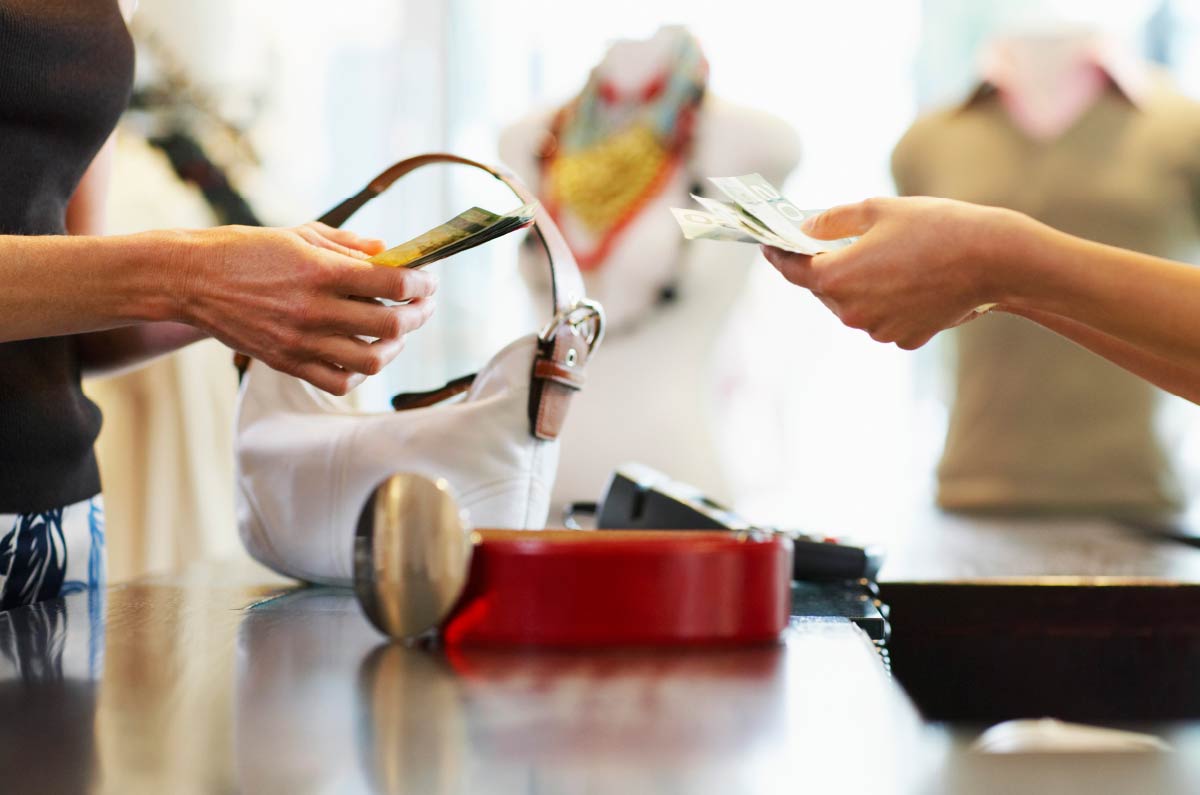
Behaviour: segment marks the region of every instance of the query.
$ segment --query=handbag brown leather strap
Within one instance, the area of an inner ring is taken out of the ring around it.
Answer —
[[[531,434],[540,439],[553,440],[560,434],[571,396],[583,386],[585,365],[604,337],[604,314],[599,304],[586,299],[582,280],[572,252],[546,210],[539,204],[532,227],[546,252],[551,277],[552,317],[538,335],[538,348],[531,374],[529,413]],[[384,192],[402,177],[421,167],[434,164],[459,164],[482,170],[503,183],[525,204],[535,203],[536,199],[524,184],[507,170],[451,154],[433,153],[414,157],[398,162],[371,181],[361,192],[339,204],[318,220],[338,228],[367,203]],[[395,396],[393,406],[398,410],[427,406],[466,391],[475,377],[471,375],[456,379],[439,390]]]
[[[367,203],[383,193],[401,178],[422,167],[437,164],[458,164],[482,170],[501,182],[525,204],[535,203],[537,199],[517,177],[505,169],[448,153],[431,153],[413,157],[396,163],[374,179],[358,194],[344,201],[321,217],[318,221],[338,228]],[[569,311],[576,302],[584,297],[585,291],[574,256],[562,235],[543,207],[538,206],[533,228],[547,254],[550,270],[554,313]]]

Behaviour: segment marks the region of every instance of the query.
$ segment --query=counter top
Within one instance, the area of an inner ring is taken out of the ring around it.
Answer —
[[[0,614],[0,792],[223,793],[641,793],[844,792],[903,793],[1048,791],[1072,793],[1200,791],[1200,729],[1193,723],[1157,724],[1150,729],[1173,745],[1175,753],[994,757],[968,751],[980,726],[924,723],[866,635],[847,621],[828,619],[795,620],[778,645],[727,650],[558,652],[437,650],[389,644],[368,625],[349,591],[307,588],[258,572],[245,575],[213,563],[176,577],[141,581]]]
[[[279,584],[236,585],[216,569],[209,585],[196,573],[175,584],[158,581],[111,587],[105,594],[78,594],[0,615],[0,714],[6,715],[0,753],[2,792],[435,793],[480,792],[714,792],[795,791],[788,781],[825,781],[852,791],[907,792],[916,786],[910,761],[932,745],[914,710],[890,679],[869,639],[848,621],[798,620],[779,645],[725,650],[561,652],[479,651],[449,653],[389,644],[364,620],[351,592]]]

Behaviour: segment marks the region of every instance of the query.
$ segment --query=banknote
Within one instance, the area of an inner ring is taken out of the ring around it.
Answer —
[[[367,262],[392,267],[418,268],[438,260],[451,256],[530,225],[533,221],[538,207],[537,203],[531,203],[504,214],[497,214],[479,207],[470,208],[444,223],[406,242],[370,258]]]
[[[738,177],[714,178],[710,180],[731,202],[692,194],[692,198],[706,210],[707,221],[701,222],[698,216],[689,216],[694,222],[686,227],[680,212],[676,212],[676,217],[685,233],[685,237],[760,243],[793,252],[811,255],[838,249],[850,244],[854,238],[832,241],[821,241],[804,234],[799,227],[807,217],[819,214],[822,210],[802,210],[788,200],[773,186],[757,173]],[[717,232],[710,228],[715,224],[725,227],[725,231]],[[708,228],[706,234],[698,234],[702,228]],[[741,234],[734,234],[730,229],[739,230]]]
[[[711,214],[694,210],[671,208],[686,238],[690,240],[701,239],[751,243],[758,243],[762,241],[747,231],[728,223],[723,219]]]
[[[849,244],[853,240],[828,241],[818,240],[803,233],[800,226],[808,217],[819,214],[822,210],[803,210],[784,197],[781,192],[758,173],[735,177],[710,178],[710,182],[742,209],[801,253],[813,254],[839,249]]]
[[[703,207],[708,213],[721,219],[728,224],[749,230],[760,242],[770,242],[778,246],[786,246],[787,242],[762,224],[757,219],[735,204],[692,194],[692,198]]]

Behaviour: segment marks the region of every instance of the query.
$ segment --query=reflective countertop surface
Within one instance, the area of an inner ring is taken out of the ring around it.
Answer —
[[[179,583],[161,581],[111,587],[105,594],[78,594],[0,615],[0,792],[432,793],[795,792],[795,781],[824,782],[843,791],[912,791],[921,768],[911,763],[931,746],[914,710],[891,680],[866,636],[847,622],[817,620],[795,625],[779,645],[722,650],[557,652],[511,651],[449,651],[389,644],[369,625],[349,591],[270,585],[209,584],[195,575]]]
[[[549,652],[436,650],[388,644],[366,621],[349,591],[302,589],[278,580],[236,581],[215,565],[181,577],[113,587],[103,593],[78,595],[0,614],[0,793],[520,793],[967,792],[1052,791],[1060,792],[1183,791],[1196,779],[1200,731],[1184,726],[1168,737],[1179,752],[1146,756],[1021,759],[982,758],[965,750],[977,732],[924,725],[864,634],[846,621],[814,620],[795,623],[776,646],[722,650]]]

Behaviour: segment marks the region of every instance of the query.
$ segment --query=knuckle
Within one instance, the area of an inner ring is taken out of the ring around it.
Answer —
[[[367,375],[375,375],[382,371],[387,363],[386,359],[380,353],[374,352],[369,354],[364,358],[362,372]]]
[[[778,265],[779,271],[786,281],[794,285],[805,287],[811,286],[811,280],[806,278],[802,271],[794,267],[789,263],[783,262]]]
[[[394,300],[403,300],[430,295],[435,291],[435,285],[430,275],[412,269],[404,268],[399,270],[393,283],[395,292],[391,297]]]
[[[868,323],[866,317],[861,311],[854,309],[844,309],[840,312],[839,316],[843,324],[849,327],[863,330],[867,329]]]
[[[281,233],[281,241],[285,241],[291,245],[298,251],[302,251],[316,244],[315,240],[319,236],[311,225],[305,224],[285,231]]]
[[[810,281],[813,292],[834,297],[842,297],[844,292],[845,280],[837,268],[821,268],[814,270]]]
[[[279,348],[287,354],[293,354],[303,350],[304,342],[304,336],[297,328],[289,327],[283,327],[278,330],[277,335],[277,340]]]
[[[289,357],[276,361],[273,365],[278,371],[286,375],[294,377],[299,377],[302,368],[299,361]]]
[[[389,288],[389,293],[386,297],[392,300],[400,301],[405,300],[410,297],[408,294],[410,282],[411,270],[404,268],[397,268],[395,274],[391,281]]]
[[[377,337],[381,339],[395,339],[401,336],[404,332],[404,326],[401,318],[398,313],[388,311],[384,313],[380,320]]]
[[[318,318],[316,312],[315,302],[308,296],[301,296],[291,304],[289,315],[290,327],[286,327],[280,331],[282,340],[290,347],[294,347],[301,342],[303,337],[301,329],[311,329],[317,326]]]
[[[347,395],[353,387],[353,377],[348,373],[343,371],[331,376],[325,388],[329,393],[339,397]]]
[[[868,221],[873,222],[879,218],[886,206],[886,200],[879,197],[871,197],[866,199],[862,203],[863,213]]]
[[[309,286],[317,290],[325,290],[334,286],[336,281],[336,275],[334,269],[326,266],[318,257],[309,252],[302,273],[304,279]]]
[[[829,279],[828,270],[823,268],[814,268],[809,280],[811,291],[820,295],[826,295],[829,291],[828,283]]]

